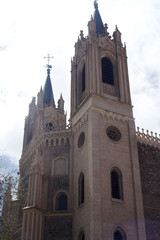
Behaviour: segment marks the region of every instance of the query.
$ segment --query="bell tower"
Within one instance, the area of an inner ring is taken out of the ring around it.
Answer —
[[[57,106],[55,104],[51,81],[50,73],[52,66],[47,63],[47,78],[43,89],[41,88],[36,100],[35,96],[29,106],[29,113],[25,120],[23,148],[22,156],[20,160],[20,189],[19,194],[22,195],[23,211],[23,218],[21,240],[32,240],[71,239],[72,216],[69,196],[71,181],[69,176],[70,170],[70,129],[66,127],[66,114],[64,110],[64,101],[61,93]]]
[[[126,50],[126,46],[123,46],[121,39],[121,34],[116,25],[112,38],[109,34],[107,24],[103,23],[98,7],[97,0],[93,3],[95,8],[94,15],[88,23],[88,35],[86,38],[82,30],[75,45],[75,55],[72,60],[71,65],[71,125],[73,134],[72,143],[73,200],[73,208],[74,212],[73,225],[73,239],[81,239],[96,240],[109,239],[118,240],[116,239],[131,240],[146,239],[143,210],[141,185],[139,167],[135,126],[132,110],[129,82]]]
[[[72,111],[71,115],[73,115],[75,112],[87,98],[87,97],[91,95],[95,95],[103,97],[117,101],[126,104],[131,105],[128,72],[126,51],[126,47],[122,45],[121,38],[121,34],[117,27],[117,25],[113,35],[112,39],[107,30],[108,28],[106,23],[104,26],[98,9],[98,5],[95,1],[95,8],[94,17],[92,17],[88,24],[88,36],[84,37],[83,31],[80,31],[80,35],[75,45],[75,55],[72,61],[72,88],[71,107]]]

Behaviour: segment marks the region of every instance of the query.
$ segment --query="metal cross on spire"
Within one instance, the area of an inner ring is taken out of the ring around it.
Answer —
[[[49,64],[51,60],[51,59],[55,58],[52,56],[51,57],[49,53],[48,56],[47,56],[43,58],[47,59],[48,63],[46,66],[48,69],[53,67],[52,66],[52,65]]]

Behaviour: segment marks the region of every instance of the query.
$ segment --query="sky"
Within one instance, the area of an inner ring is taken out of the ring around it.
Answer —
[[[47,62],[44,56],[50,55],[55,57],[50,63],[53,67],[51,73],[52,85],[56,104],[61,93],[65,101],[65,108],[69,119],[70,109],[70,81],[71,59],[74,55],[74,45],[78,38],[81,29],[84,31],[84,35],[87,36],[88,32],[87,24],[94,12],[93,0],[70,0],[66,1],[62,0],[6,0],[1,2],[0,15],[0,116],[0,155],[5,155],[9,157],[12,162],[17,163],[21,156],[23,139],[24,121],[28,113],[28,106],[34,96],[36,97],[42,85],[43,88],[47,76],[45,66]],[[159,111],[160,101],[160,16],[160,0],[98,0],[99,9],[103,22],[108,24],[108,31],[112,36],[116,24],[122,34],[122,41],[126,43],[127,50],[129,75],[134,117],[136,125],[147,130],[160,133],[160,115]]]

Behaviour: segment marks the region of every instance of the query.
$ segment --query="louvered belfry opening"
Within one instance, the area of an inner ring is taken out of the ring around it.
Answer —
[[[112,194],[112,198],[119,199],[121,199],[122,195],[121,197],[121,179],[119,174],[116,170],[112,170],[111,175],[111,182]]]
[[[118,230],[115,232],[114,233],[114,240],[124,240],[122,233]]]
[[[83,65],[82,74],[82,92],[86,91],[85,90],[85,64]]]
[[[109,58],[105,57],[104,58],[103,57],[101,61],[102,69],[102,82],[109,84],[114,85],[114,80],[113,69],[113,65]]]

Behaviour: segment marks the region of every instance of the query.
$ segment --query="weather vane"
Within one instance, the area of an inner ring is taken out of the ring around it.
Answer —
[[[53,66],[49,64],[51,60],[51,59],[55,58],[52,56],[51,57],[49,53],[48,56],[44,57],[46,60],[47,58],[48,64],[45,66],[49,69],[53,68],[51,67]]]

